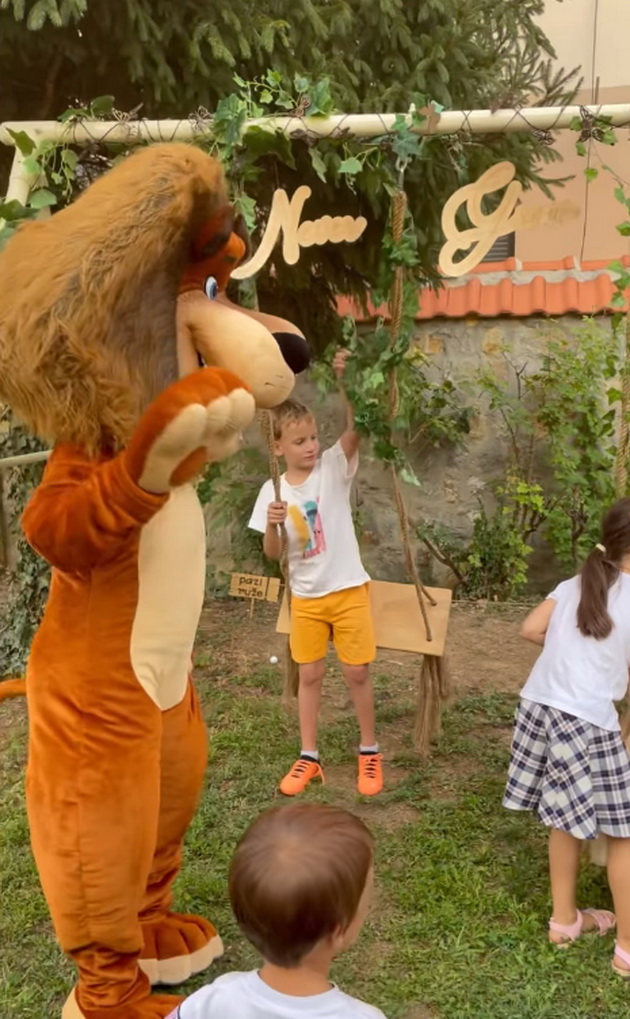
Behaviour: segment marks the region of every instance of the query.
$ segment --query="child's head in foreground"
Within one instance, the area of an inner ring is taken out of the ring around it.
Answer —
[[[320,446],[316,421],[310,409],[296,399],[288,399],[272,411],[274,447],[275,456],[284,457],[288,468],[303,469],[314,466],[319,454]]]
[[[266,811],[250,826],[237,847],[230,867],[229,892],[233,911],[243,934],[258,950],[266,962],[284,968],[295,968],[307,963],[316,953],[330,960],[351,945],[358,935],[368,910],[373,878],[373,839],[367,828],[360,819],[338,807],[313,804],[291,804]]]

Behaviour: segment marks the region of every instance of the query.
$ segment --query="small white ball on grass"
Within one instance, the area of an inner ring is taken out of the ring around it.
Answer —
[[[279,660],[277,656],[273,655],[272,655],[269,660],[270,664],[275,665],[276,663],[277,665]]]

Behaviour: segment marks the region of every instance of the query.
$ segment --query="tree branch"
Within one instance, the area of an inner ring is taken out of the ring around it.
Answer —
[[[44,82],[42,104],[39,111],[39,119],[46,120],[49,116],[53,103],[54,93],[63,61],[64,57],[62,49],[58,48],[55,53],[49,68]]]

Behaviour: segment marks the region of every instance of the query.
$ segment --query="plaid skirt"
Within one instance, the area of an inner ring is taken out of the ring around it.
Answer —
[[[630,838],[630,757],[619,732],[608,731],[554,708],[523,700],[517,708],[507,784],[503,804],[509,810],[533,810],[546,826],[563,830],[580,839],[593,839],[600,833],[619,838]]]

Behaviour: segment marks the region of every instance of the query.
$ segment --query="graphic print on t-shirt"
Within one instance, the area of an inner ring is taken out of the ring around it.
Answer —
[[[301,546],[303,550],[302,555],[303,559],[310,559],[326,551],[326,543],[321,518],[318,507],[318,501],[310,500],[304,504],[303,513],[296,504],[289,507],[288,514],[297,534]]]

